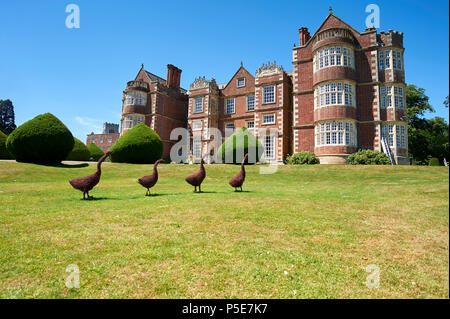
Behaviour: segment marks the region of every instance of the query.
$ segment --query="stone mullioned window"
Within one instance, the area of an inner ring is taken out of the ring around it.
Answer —
[[[322,48],[315,53],[313,58],[314,72],[324,68],[336,66],[344,66],[349,67],[354,69],[354,51],[350,47],[342,46],[331,46],[329,47]]]
[[[128,105],[136,105],[145,106],[146,104],[146,94],[135,92],[130,92],[126,94],[125,104]]]
[[[400,86],[392,86],[388,85],[386,86],[381,86],[380,89],[380,106],[383,110],[387,107],[393,107],[401,109],[405,109],[405,103],[404,88]]]
[[[392,69],[396,70],[402,70],[402,52],[399,50],[387,49],[389,50],[379,50],[378,53],[379,69],[382,70],[394,68]]]
[[[344,121],[328,121],[326,122],[318,123],[315,127],[316,147],[321,146],[343,145],[346,146],[356,146],[356,128],[354,122]]]
[[[319,85],[314,91],[314,105],[316,109],[333,105],[343,105],[355,107],[356,106],[355,99],[355,90],[354,85],[346,82],[333,82]]]

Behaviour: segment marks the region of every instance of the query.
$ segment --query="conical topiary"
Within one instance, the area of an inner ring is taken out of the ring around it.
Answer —
[[[84,143],[79,140],[80,139],[74,138],[74,146],[72,150],[69,154],[66,159],[68,160],[75,161],[87,161],[89,160],[91,156],[90,152]]]
[[[94,161],[98,161],[104,154],[103,150],[100,147],[93,143],[92,143],[88,145],[87,148],[90,153],[90,159],[91,157]]]
[[[112,162],[133,163],[152,163],[161,158],[163,150],[163,144],[161,139],[157,133],[149,127],[143,123],[141,123],[129,130],[118,139],[111,148],[112,153],[110,157]]]
[[[6,146],[7,135],[5,135],[0,129],[0,159],[13,159],[12,155],[7,151]]]
[[[74,145],[74,140],[72,135],[68,128],[57,118],[53,115],[49,113],[45,113],[34,118],[26,122],[17,128],[9,135],[6,143],[7,149],[16,159],[16,161],[38,163],[58,163],[65,159],[72,149]]]
[[[249,156],[245,163],[253,164],[259,161],[262,155],[263,151],[263,147],[259,141],[246,127],[241,127],[243,128],[239,129],[225,140],[225,141],[221,146],[219,150],[218,156],[222,159],[222,163],[231,164],[240,164],[244,158],[245,154],[249,153]]]

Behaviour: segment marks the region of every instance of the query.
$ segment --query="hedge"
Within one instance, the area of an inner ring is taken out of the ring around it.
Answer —
[[[316,164],[320,164],[320,160],[319,159],[313,152],[303,151],[302,152],[293,154],[293,155],[287,157],[286,159],[286,163],[291,165],[295,165]]]
[[[226,139],[219,149],[218,155],[221,159],[223,163],[230,164],[240,164],[247,153],[250,154],[245,164],[253,164],[260,161],[263,151],[263,147],[259,141],[246,127],[242,127]]]
[[[352,154],[347,157],[347,164],[356,165],[390,165],[391,163],[389,157],[384,153],[372,150],[360,150],[357,152]]]
[[[8,151],[6,147],[6,145],[7,135],[5,134],[0,130],[0,159],[13,159],[13,157]]]
[[[436,158],[434,157],[430,159],[429,162],[429,166],[441,166],[439,158]]]
[[[112,162],[131,163],[152,163],[161,158],[163,150],[163,144],[161,139],[157,133],[149,127],[143,123],[141,123],[129,130],[118,139],[111,148],[112,153],[110,157]]]
[[[9,135],[6,143],[7,149],[19,162],[44,163],[59,163],[67,158],[74,145],[74,140],[72,135],[68,128],[57,118],[53,115],[49,113],[45,113],[34,118],[26,122],[17,128]]]
[[[75,161],[87,161],[91,158],[91,154],[85,144],[78,139],[74,137],[74,146],[72,150],[69,154],[66,159],[68,160]]]
[[[90,153],[90,159],[91,157],[94,161],[98,161],[104,154],[103,150],[100,147],[93,143],[92,143],[88,145],[87,148]]]

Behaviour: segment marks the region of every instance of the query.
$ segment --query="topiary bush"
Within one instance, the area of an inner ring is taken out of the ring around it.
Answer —
[[[297,165],[316,164],[320,164],[320,160],[319,159],[313,152],[303,151],[302,152],[294,154],[286,158],[286,163],[292,165]]]
[[[91,154],[85,144],[78,139],[74,137],[74,146],[72,150],[67,157],[66,160],[77,161],[86,161],[90,160],[91,156]]]
[[[163,144],[161,139],[157,133],[149,127],[143,123],[141,123],[129,130],[118,139],[111,148],[112,153],[110,157],[112,162],[131,163],[152,163],[161,158],[163,150]]]
[[[60,120],[50,113],[45,113],[34,118],[26,122],[17,128],[9,135],[6,143],[7,149],[19,162],[44,163],[59,163],[67,157],[74,145],[74,138],[69,130]]]
[[[356,165],[390,165],[391,163],[389,157],[384,153],[372,150],[360,150],[357,152],[352,154],[347,157],[347,164]]]
[[[259,141],[246,127],[242,127],[226,139],[219,149],[218,156],[222,161],[222,163],[231,164],[240,164],[247,153],[250,154],[245,164],[253,164],[260,161],[263,151],[263,147]]]
[[[104,155],[104,153],[102,149],[100,147],[93,143],[92,143],[88,145],[87,148],[90,153],[90,158],[92,158],[92,160],[97,161]]]
[[[13,159],[13,157],[8,151],[6,147],[6,145],[7,135],[5,134],[0,130],[0,159]]]

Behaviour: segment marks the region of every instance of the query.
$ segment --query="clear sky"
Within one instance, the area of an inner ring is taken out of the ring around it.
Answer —
[[[227,82],[243,61],[245,67],[253,74],[262,63],[275,60],[288,71],[292,69],[292,48],[295,41],[298,45],[298,28],[304,26],[313,34],[327,16],[330,4],[335,14],[361,32],[365,30],[366,6],[373,3],[380,7],[381,23],[379,31],[391,29],[404,32],[406,82],[425,88],[437,112],[428,116],[440,116],[449,119],[449,112],[442,105],[449,89],[449,4],[447,0],[430,1],[382,0],[352,1],[264,1],[213,1],[151,1],[51,0],[19,1],[0,1],[0,99],[11,99],[15,107],[17,125],[21,124],[39,114],[51,112],[63,121],[76,137],[84,141],[87,134],[93,131],[99,134],[103,121],[119,123],[121,108],[121,95],[127,81],[134,79],[142,62],[148,71],[166,78],[166,64],[171,63],[182,69],[182,86],[187,89],[196,76],[215,77],[218,83]],[[66,6],[71,3],[77,4],[80,9],[80,29],[66,29]]]

